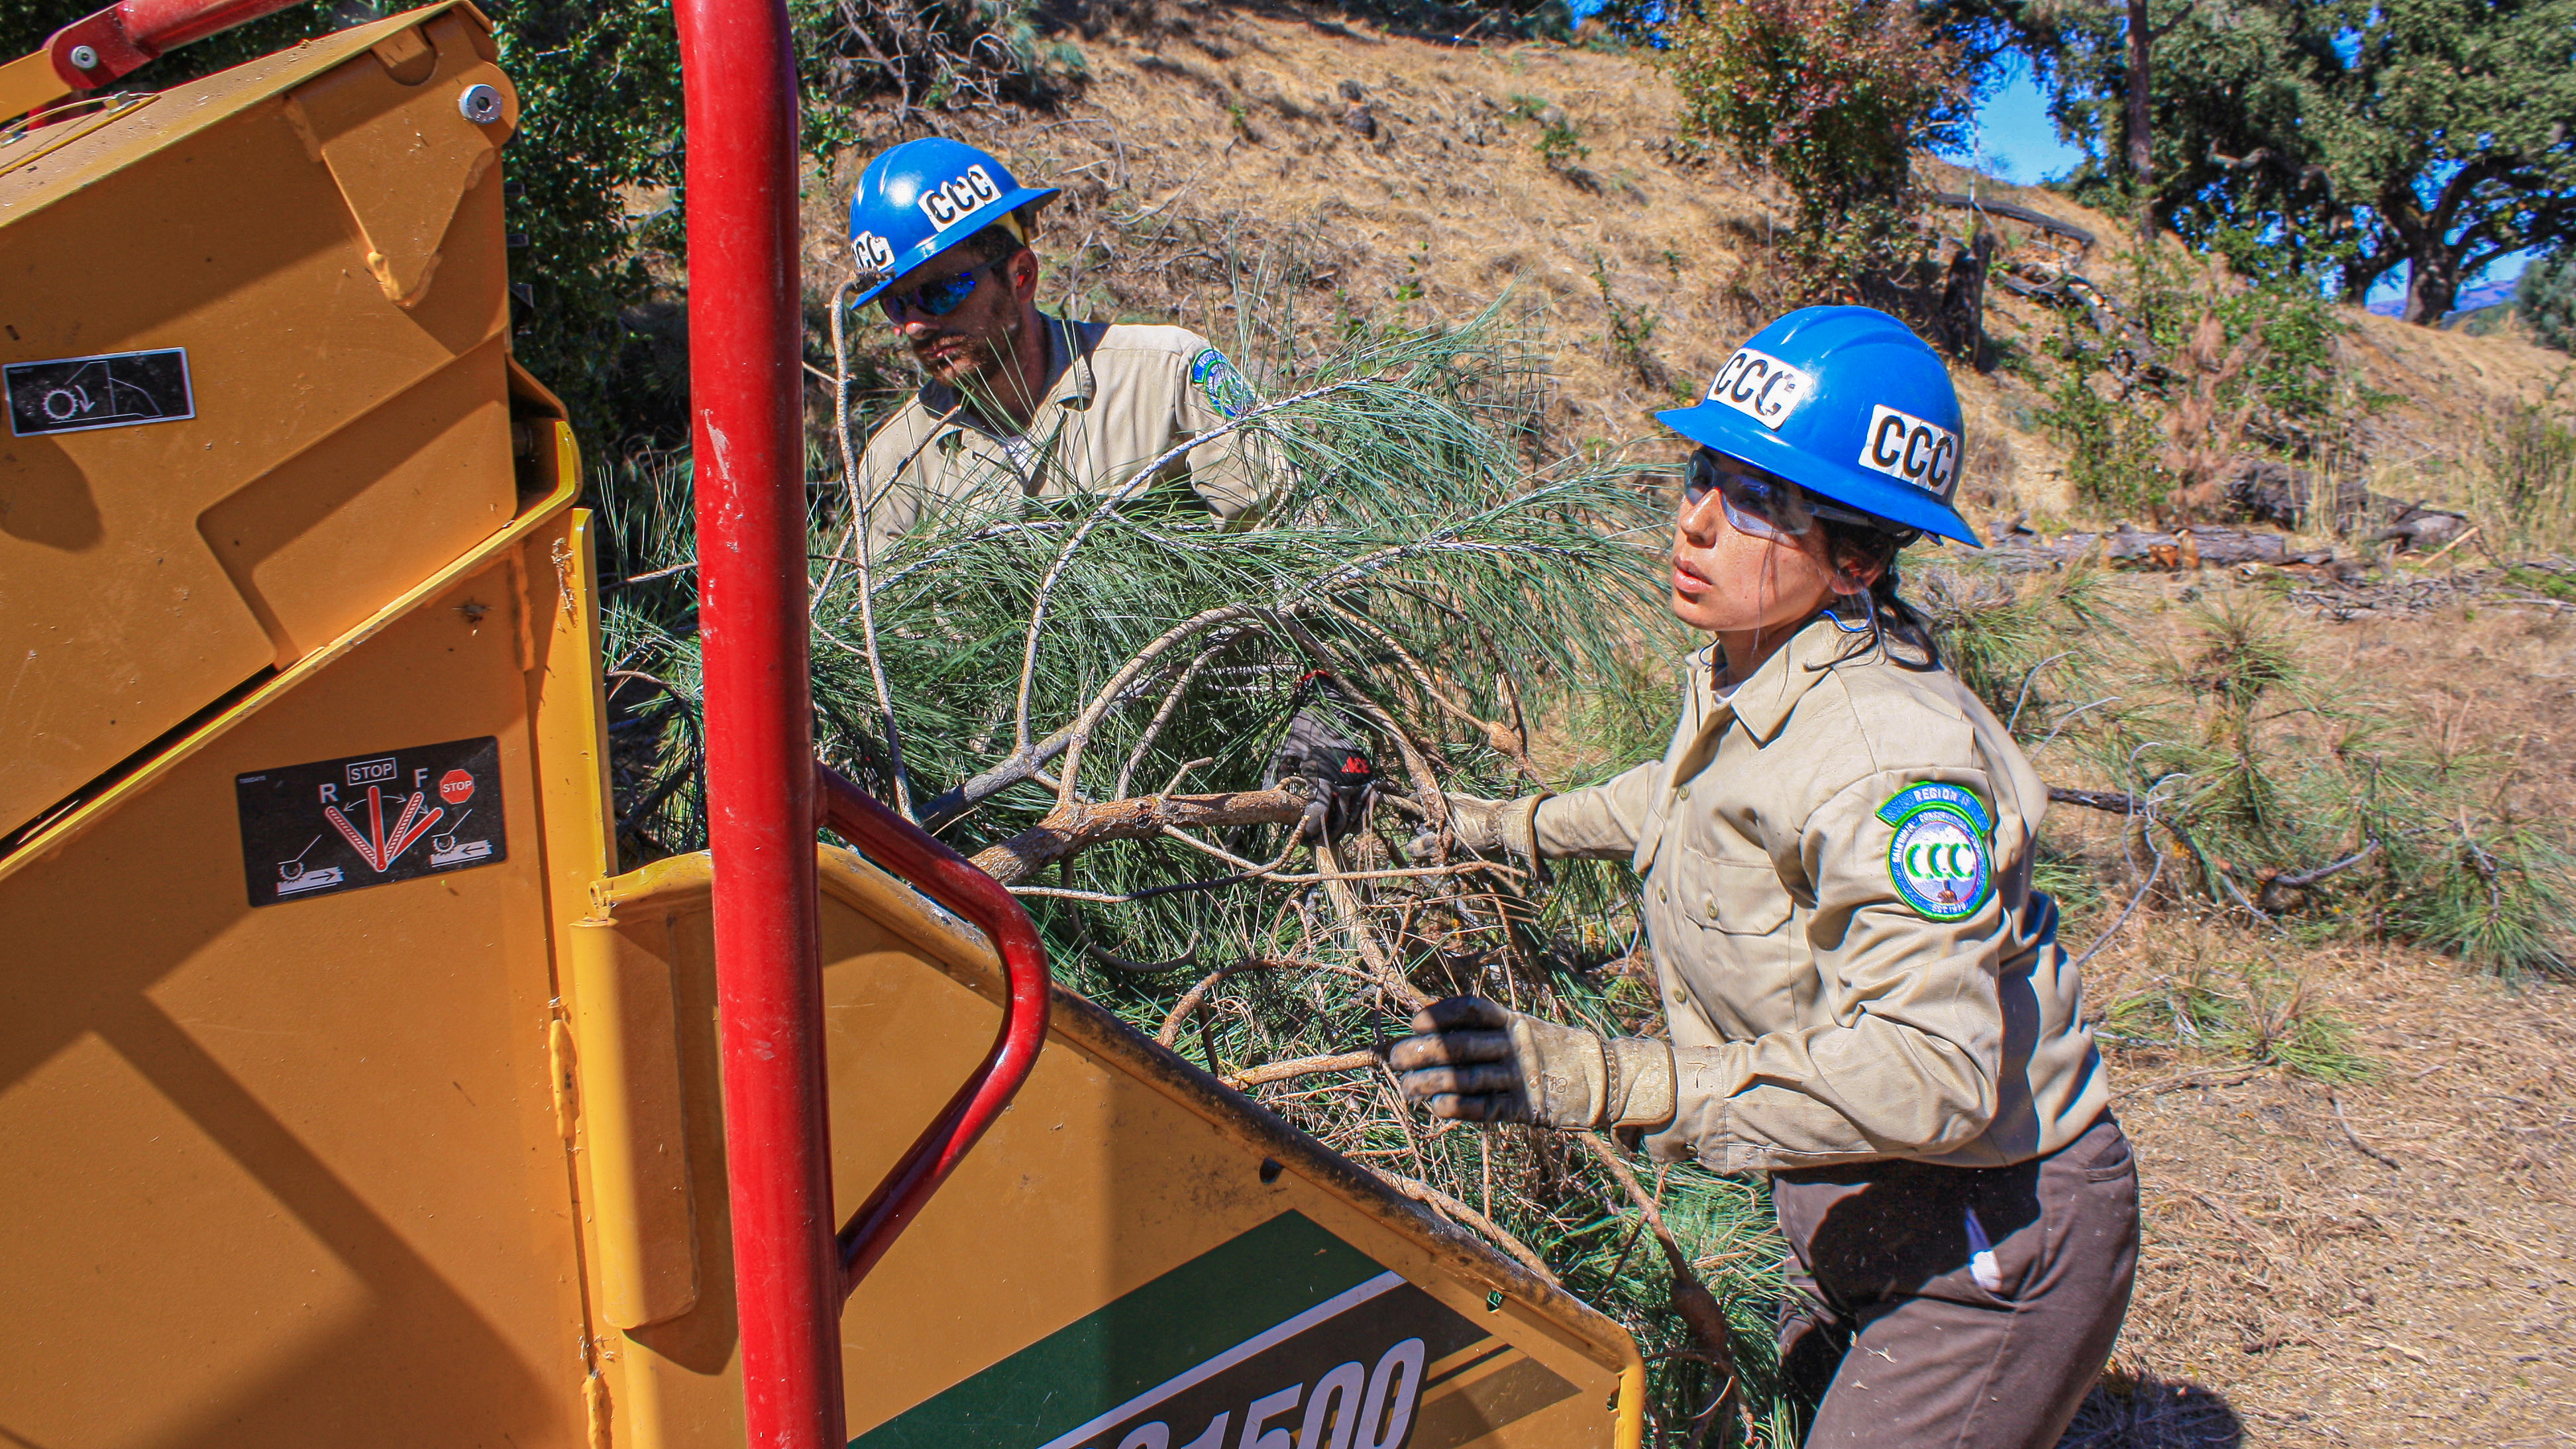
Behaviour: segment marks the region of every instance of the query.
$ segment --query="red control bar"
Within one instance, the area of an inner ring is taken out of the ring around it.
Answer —
[[[124,0],[56,31],[45,47],[56,74],[71,91],[94,89],[121,78],[167,51],[291,6],[303,0]]]
[[[690,347],[709,819],[725,1131],[748,1444],[754,1449],[843,1449],[845,1424],[839,1319],[846,1298],[1025,1082],[1045,1037],[1050,990],[1044,953],[1024,909],[995,881],[813,759],[803,470],[796,85],[784,0],[676,0],[688,145]],[[827,823],[891,871],[981,928],[1004,958],[1010,993],[1002,1030],[984,1062],[840,1233],[833,1232],[814,833]]]
[[[753,1449],[843,1449],[845,1424],[838,1324],[843,1279],[831,1208],[817,920],[817,872],[801,416],[796,83],[784,0],[676,0],[687,139],[689,334],[709,822],[724,1118],[748,1445]]]
[[[1045,1041],[1051,992],[1047,958],[1033,923],[1015,897],[997,881],[832,770],[818,766],[826,823],[877,863],[982,930],[1003,960],[1009,998],[1000,1031],[983,1062],[839,1234],[844,1296],[856,1287],[1024,1084]]]

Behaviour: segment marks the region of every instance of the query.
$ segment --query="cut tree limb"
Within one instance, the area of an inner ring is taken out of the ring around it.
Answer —
[[[2109,534],[2071,532],[2051,540],[2013,536],[1998,539],[1993,552],[2004,567],[2026,571],[2071,565],[2099,548],[2104,558],[2120,566],[2177,570],[2209,566],[2272,565],[2324,565],[2333,562],[2332,552],[2292,551],[2288,537],[2274,532],[2195,525],[2172,533],[2141,530],[2125,523]]]
[[[1670,1230],[1655,1199],[1647,1194],[1619,1152],[1595,1132],[1575,1134],[1603,1165],[1638,1208],[1666,1256],[1671,1276],[1670,1291],[1672,1307],[1725,1378],[1724,1398],[1732,1400],[1748,1444],[1756,1441],[1759,1432],[1740,1389],[1740,1372],[1733,1349],[1730,1330],[1721,1305],[1692,1268],[1690,1256]]]
[[[1005,842],[975,854],[971,863],[1006,886],[1026,881],[1051,864],[1105,841],[1154,838],[1171,827],[1210,828],[1262,824],[1291,824],[1301,819],[1308,805],[1300,781],[1284,781],[1277,789],[1147,797],[1097,804],[1081,802],[1058,806],[1036,825]]]
[[[1432,1208],[1435,1213],[1463,1222],[1495,1243],[1552,1286],[1562,1286],[1559,1278],[1542,1257],[1521,1240],[1496,1224],[1487,1216],[1454,1197],[1418,1180],[1376,1169],[1379,1176],[1401,1193]]]
[[[1255,1086],[1317,1074],[1361,1070],[1374,1066],[1380,1059],[1373,1051],[1358,1051],[1284,1060],[1253,1067],[1220,1078],[1227,1086],[1242,1090]]]

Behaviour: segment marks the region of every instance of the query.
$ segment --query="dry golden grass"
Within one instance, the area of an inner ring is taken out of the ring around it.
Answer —
[[[1650,60],[1545,43],[1455,48],[1384,34],[1359,21],[1215,10],[1179,28],[1107,33],[1082,45],[1093,80],[1082,97],[1055,114],[998,110],[945,119],[950,132],[997,151],[1024,179],[1067,189],[1039,232],[1051,304],[1091,317],[1180,321],[1224,342],[1237,330],[1229,259],[1286,258],[1310,281],[1295,300],[1301,324],[1321,330],[1348,316],[1430,323],[1470,316],[1507,294],[1556,370],[1551,426],[1560,442],[1638,446],[1650,458],[1673,451],[1651,412],[1691,399],[1737,343],[1778,309],[1778,285],[1763,275],[1771,227],[1791,209],[1776,185],[1682,141],[1673,89]],[[2365,385],[2399,399],[2360,432],[2385,492],[2473,455],[2480,426],[2511,398],[2536,399],[2568,360],[2516,338],[2432,332],[2355,312],[2345,351]],[[2011,373],[1959,371],[1975,463],[1965,499],[1972,515],[2073,517],[2062,445],[2034,430],[2039,393]],[[2013,220],[1999,221],[2005,256],[2071,266],[2118,290],[2123,223],[2044,191],[1981,180],[1976,189],[2091,230],[2102,243],[2079,249]],[[879,130],[807,193],[807,278],[821,292],[846,273],[846,185],[876,146],[902,137],[882,115]],[[2028,351],[2057,329],[2053,314],[1997,290],[1990,292],[1989,331]],[[1925,178],[1938,189],[1967,190],[1967,173],[1933,161]],[[1541,154],[1551,126],[1580,150]],[[1352,128],[1354,106],[1365,109],[1372,135]]]

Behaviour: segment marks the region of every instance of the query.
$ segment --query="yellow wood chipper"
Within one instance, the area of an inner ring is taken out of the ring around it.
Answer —
[[[34,1449],[339,1446],[1248,1449],[1636,1446],[1644,1367],[1623,1330],[1048,979],[1035,931],[1001,887],[813,762],[806,669],[792,69],[778,0],[679,4],[690,130],[692,404],[697,433],[711,852],[616,871],[591,528],[564,410],[511,356],[502,173],[519,104],[484,16],[457,0],[358,26],[154,95],[113,88],[146,59],[281,1],[125,0],[0,73],[0,781],[0,1443]]]

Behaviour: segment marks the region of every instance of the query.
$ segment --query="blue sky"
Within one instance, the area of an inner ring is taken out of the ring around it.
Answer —
[[[1972,143],[1980,170],[2018,185],[2033,185],[2064,178],[2082,159],[2082,152],[2061,140],[2047,111],[2047,98],[2023,63],[2014,60],[2006,84],[1978,107]],[[2514,254],[2487,268],[2471,286],[2509,281],[2519,276],[2528,260],[2524,254]],[[2369,297],[2374,306],[2398,303],[2404,296],[2403,269],[2384,276]]]

